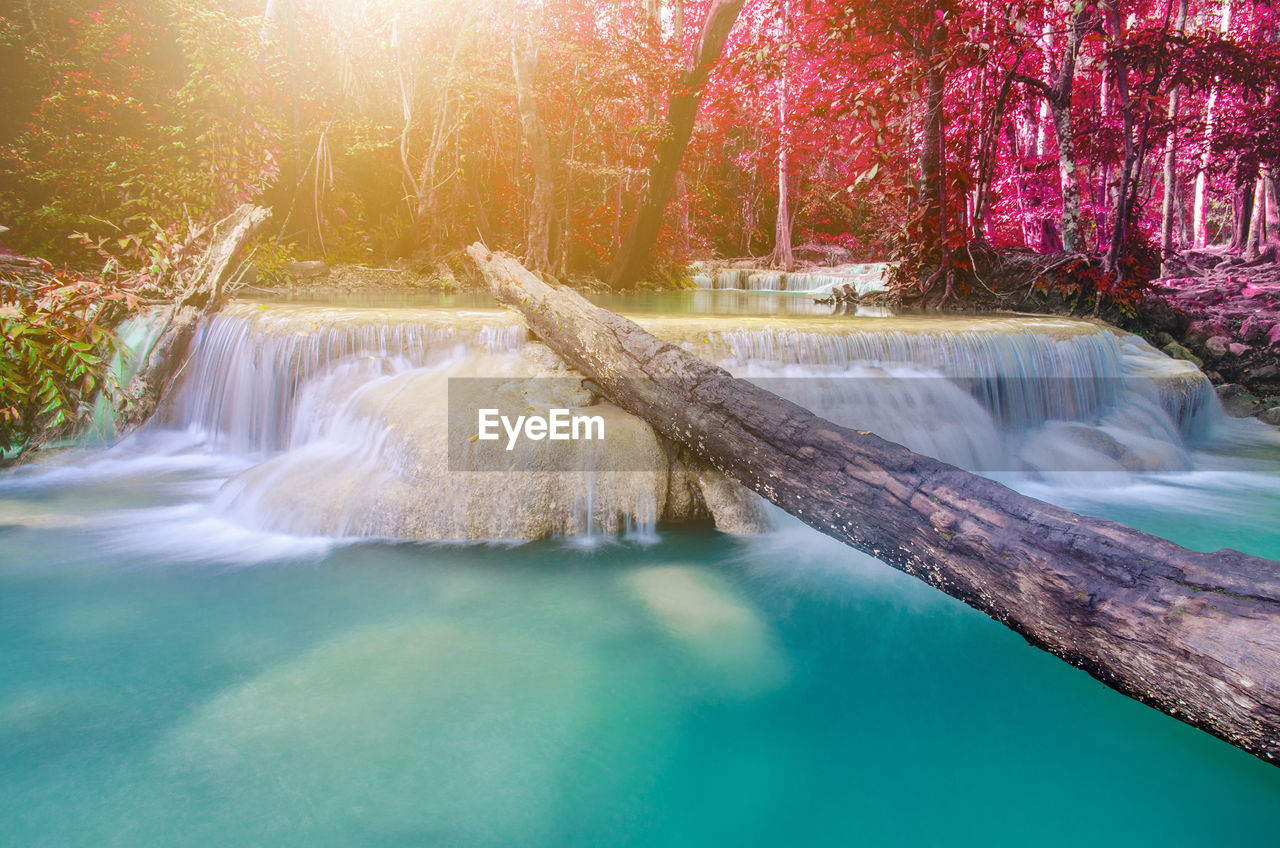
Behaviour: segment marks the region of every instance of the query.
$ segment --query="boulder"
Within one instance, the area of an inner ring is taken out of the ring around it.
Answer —
[[[1188,361],[1199,367],[1203,364],[1202,360],[1194,355],[1184,346],[1176,342],[1171,342],[1163,347],[1162,351],[1171,358]]]
[[[1280,426],[1280,406],[1274,406],[1257,415],[1258,419],[1264,423],[1273,426]]]
[[[1270,363],[1251,370],[1248,375],[1251,382],[1276,383],[1280,383],[1280,367],[1273,363]]]
[[[1250,417],[1258,411],[1259,401],[1252,393],[1242,386],[1234,383],[1228,383],[1216,387],[1217,394],[1225,412],[1228,416],[1238,418]]]
[[[1156,295],[1146,298],[1138,307],[1138,317],[1142,324],[1155,330],[1167,333],[1180,333],[1186,330],[1187,320],[1183,314],[1172,307],[1164,297]]]
[[[1234,357],[1245,357],[1252,349],[1249,345],[1238,343],[1230,343],[1227,347],[1228,353]]]
[[[1206,340],[1204,347],[1206,355],[1212,359],[1220,359],[1224,357],[1228,354],[1231,342],[1229,337],[1220,335],[1215,335]]]
[[[1255,313],[1244,317],[1239,330],[1239,337],[1244,343],[1252,345],[1261,342],[1265,337],[1275,322],[1266,322]]]

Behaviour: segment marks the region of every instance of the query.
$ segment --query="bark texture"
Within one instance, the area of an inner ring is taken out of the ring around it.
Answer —
[[[534,334],[591,379],[611,401],[646,420],[664,436],[689,448],[714,466],[817,529],[926,582],[1006,624],[1035,645],[1083,669],[1115,689],[1218,736],[1269,762],[1280,756],[1280,564],[1229,550],[1201,554],[1108,521],[1083,517],[1021,495],[997,483],[908,450],[868,432],[845,429],[644,332],[633,322],[593,305],[569,289],[548,287],[508,255],[491,253],[478,244],[468,249],[499,301],[519,311]]]
[[[944,116],[945,70],[940,55],[947,38],[946,23],[940,19],[931,29],[927,38],[914,44],[915,59],[925,68],[926,96],[919,159],[920,182],[918,188],[918,201],[922,216],[921,234],[927,249],[940,250],[946,242],[946,190],[944,169],[945,157],[945,127]]]
[[[703,27],[684,71],[667,101],[666,130],[649,171],[648,185],[638,207],[636,216],[610,268],[609,284],[616,288],[631,288],[638,281],[658,237],[662,220],[683,155],[691,136],[698,109],[711,71],[718,59],[745,0],[713,0]]]

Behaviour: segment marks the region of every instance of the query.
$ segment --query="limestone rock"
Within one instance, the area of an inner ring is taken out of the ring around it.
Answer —
[[[698,483],[704,501],[714,520],[717,529],[725,533],[738,535],[762,533],[770,527],[761,499],[735,481],[731,480],[713,469],[705,469],[698,476]]]
[[[313,399],[334,438],[314,440],[263,462],[230,480],[219,497],[226,508],[244,520],[271,530],[331,536],[367,536],[409,539],[534,539],[557,535],[618,534],[630,528],[712,516],[725,532],[762,532],[767,526],[758,498],[696,460],[673,473],[670,446],[643,420],[597,398],[582,384],[582,375],[568,369],[541,344],[527,344],[518,355],[483,356],[443,369],[419,369],[370,380],[333,381],[327,398]],[[485,406],[540,415],[561,407],[604,420],[605,441],[520,439],[508,451],[504,434],[496,441],[478,441],[473,411]]]

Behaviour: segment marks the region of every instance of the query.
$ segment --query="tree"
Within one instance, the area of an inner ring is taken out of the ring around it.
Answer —
[[[513,63],[521,125],[533,164],[534,176],[534,188],[529,207],[525,264],[532,270],[542,272],[551,270],[550,246],[554,212],[553,167],[549,143],[539,118],[533,91],[533,77],[537,59],[537,50],[531,34],[526,44],[513,50]]]
[[[1163,193],[1161,223],[1161,249],[1163,254],[1168,255],[1173,251],[1173,230],[1177,189],[1176,157],[1177,137],[1177,123],[1179,112],[1181,86],[1175,82],[1170,88],[1167,114],[1169,122],[1165,146],[1163,180]],[[1175,31],[1179,36],[1185,31],[1188,8],[1188,0],[1178,0],[1178,9],[1176,14]]]
[[[778,87],[778,103],[777,107],[778,127],[777,176],[778,196],[775,231],[775,247],[771,259],[771,264],[785,271],[792,271],[795,263],[792,248],[792,222],[789,189],[791,177],[789,166],[789,157],[791,141],[788,123],[788,88],[790,64],[790,50],[787,42],[790,31],[790,13],[788,0],[779,0],[779,26],[784,53]]]
[[[1041,96],[1048,105],[1053,121],[1057,145],[1062,198],[1061,239],[1064,251],[1075,252],[1082,250],[1084,246],[1081,230],[1081,203],[1080,186],[1075,151],[1075,127],[1072,110],[1072,100],[1076,70],[1076,64],[1084,34],[1090,28],[1089,5],[1083,2],[1067,3],[1071,11],[1059,65],[1054,61],[1052,44],[1046,44],[1046,57],[1053,82],[1049,83],[1021,74],[1016,77]]]
[[[706,84],[743,5],[744,0],[712,0],[702,30],[690,53],[683,72],[667,99],[664,133],[649,171],[648,181],[633,222],[609,269],[609,284],[616,288],[630,288],[638,281],[658,237],[659,229],[680,163],[689,141]]]
[[[1216,83],[1211,89],[1204,107],[1204,131],[1199,169],[1196,175],[1193,218],[1194,246],[1201,249],[1207,245],[1206,213],[1208,172],[1211,162],[1217,103],[1220,90]],[[1232,0],[1222,0],[1219,28],[1220,35],[1226,36],[1230,31],[1232,19]]]

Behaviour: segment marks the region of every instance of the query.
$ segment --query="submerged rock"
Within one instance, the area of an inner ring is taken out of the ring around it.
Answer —
[[[784,684],[789,676],[785,655],[773,634],[756,611],[720,576],[711,571],[675,565],[665,565],[642,569],[629,574],[623,580],[668,635],[685,648],[706,673],[713,675],[721,687],[742,697],[754,697]]]
[[[1237,418],[1249,417],[1255,414],[1259,405],[1258,399],[1250,392],[1242,386],[1232,383],[1228,383],[1216,387],[1217,394],[1227,415]]]

